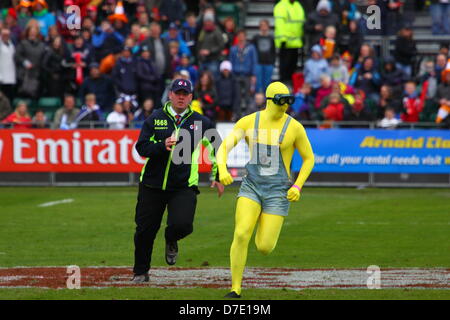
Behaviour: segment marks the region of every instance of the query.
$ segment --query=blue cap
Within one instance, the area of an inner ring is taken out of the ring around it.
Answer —
[[[181,79],[177,79],[172,82],[171,89],[172,92],[176,92],[182,90],[186,91],[189,94],[193,93],[192,92],[192,84],[189,80]]]

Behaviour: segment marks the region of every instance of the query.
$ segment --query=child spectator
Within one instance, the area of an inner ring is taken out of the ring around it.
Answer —
[[[18,129],[28,129],[32,127],[32,120],[30,115],[28,112],[28,107],[26,103],[22,101],[20,101],[17,105],[14,112],[7,116],[2,122],[3,124],[7,124],[12,125],[13,128]]]
[[[336,41],[337,31],[335,26],[331,25],[330,25],[325,28],[324,36],[320,40],[320,45],[322,46],[323,50],[323,57],[328,60],[332,58],[337,50],[337,45]]]
[[[329,97],[329,101],[328,103],[322,110],[323,119],[327,121],[342,121],[344,116],[344,104],[341,100],[341,99],[340,95],[336,93],[332,93]]]
[[[305,77],[305,81],[310,84],[313,90],[317,90],[321,85],[320,81],[322,75],[328,73],[328,63],[322,56],[322,49],[320,45],[314,45],[311,50],[311,57],[306,61],[304,71]]]
[[[260,93],[255,93],[255,95],[253,99],[253,104],[252,102],[251,110],[254,112],[260,111],[265,109],[266,105],[265,93],[262,93],[258,92]]]
[[[193,86],[195,86],[198,80],[198,72],[196,67],[190,63],[190,57],[186,55],[182,55],[180,59],[180,65],[175,68],[175,71],[178,72],[184,70],[188,72],[190,76],[190,80]]]
[[[365,103],[365,95],[362,90],[358,90],[355,95],[355,100],[351,107],[344,110],[344,121],[360,121],[365,122],[372,121],[373,117],[370,111],[367,107]]]
[[[295,95],[295,103],[290,106],[289,113],[291,116],[298,120],[311,120],[311,111],[314,107],[314,99],[311,94],[312,90],[311,85],[305,82],[299,91]]]
[[[388,107],[384,112],[384,118],[379,121],[377,125],[379,127],[386,129],[395,129],[401,122],[401,120],[396,118],[395,114],[395,110],[392,108]]]
[[[401,118],[403,122],[418,122],[420,114],[424,106],[416,90],[416,83],[413,81],[409,81],[405,83],[404,89],[405,88],[402,102],[403,110],[402,115],[401,113]]]
[[[427,86],[426,99],[434,99],[437,91],[438,84],[438,80],[436,76],[434,61],[430,60],[426,60],[423,65],[423,69],[420,73],[417,79],[417,81],[420,87],[425,87],[423,86]]]
[[[349,73],[347,67],[343,64],[339,55],[340,54],[335,54],[330,61],[329,71],[332,81],[338,82],[342,82],[346,84],[348,83],[349,79]]]
[[[395,114],[399,116],[402,110],[402,104],[400,100],[395,98],[391,87],[387,85],[383,85],[380,89],[380,97],[378,101],[377,108],[377,118],[380,119],[385,115],[385,110],[388,108],[392,108],[390,109],[394,110]]]
[[[152,113],[154,109],[154,102],[152,99],[148,98],[143,102],[142,107],[137,110],[134,114],[133,119],[134,127],[137,128],[141,128],[143,124],[143,123]]]
[[[266,88],[270,83],[272,79],[273,69],[274,63],[275,65],[276,53],[274,39],[272,35],[269,35],[270,26],[268,20],[264,19],[259,22],[259,34],[255,35],[252,41],[257,51],[258,61],[256,75],[257,80],[256,85],[256,92],[261,92],[265,93]]]
[[[120,129],[118,130],[124,129],[127,125],[128,120],[126,115],[123,112],[123,108],[121,104],[119,103],[115,103],[113,109],[113,111],[107,116],[106,121],[108,123],[109,129]]]
[[[214,122],[216,118],[217,114],[216,110],[217,102],[217,93],[214,82],[212,72],[206,71],[201,74],[199,81],[196,86],[194,92],[194,98],[200,101],[201,105],[204,115]]]
[[[218,106],[218,110],[217,121],[231,121],[233,114],[240,106],[240,90],[238,82],[232,72],[232,66],[230,61],[225,60],[221,63],[220,68],[220,74],[216,82],[216,87]]]
[[[314,105],[316,109],[319,109],[321,105],[323,99],[330,94],[331,94],[332,90],[332,83],[333,85],[331,78],[328,74],[322,74],[320,78],[320,81],[321,85],[316,92],[315,99],[315,103]]]
[[[171,72],[174,72],[181,64],[180,54],[179,47],[179,43],[175,41],[171,41],[169,44],[169,50],[171,61]]]
[[[101,113],[99,105],[96,104],[96,96],[91,93],[85,96],[85,103],[82,107],[79,113],[75,119],[73,125],[74,128],[89,128],[96,127],[96,122],[101,121]]]
[[[38,109],[32,119],[32,128],[37,129],[42,129],[49,128],[49,124],[47,122],[47,118],[43,109]]]

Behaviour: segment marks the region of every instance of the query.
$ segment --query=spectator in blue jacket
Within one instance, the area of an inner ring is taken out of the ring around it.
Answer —
[[[183,39],[182,35],[179,32],[177,27],[175,23],[171,23],[169,27],[168,31],[163,34],[162,34],[161,38],[166,40],[168,44],[172,41],[175,41],[179,43],[179,52],[182,56],[184,54],[190,56],[191,54],[189,48],[186,43]]]
[[[101,74],[99,68],[99,64],[95,62],[90,64],[90,76],[84,80],[80,88],[79,93],[79,98],[84,99],[87,94],[92,93],[96,96],[96,101],[103,113],[111,111],[116,98],[114,85],[111,79],[106,76]]]
[[[48,35],[48,31],[50,27],[56,25],[56,20],[55,15],[49,12],[47,2],[44,0],[35,0],[33,3],[33,19],[37,20],[39,23],[40,28],[40,32],[45,39]]]
[[[155,68],[154,64],[151,58],[150,48],[147,46],[143,46],[141,50],[141,56],[137,58],[136,69],[136,74],[138,86],[138,91],[139,101],[142,102],[150,97],[153,101],[158,98],[157,94],[158,94],[160,80]]]
[[[256,82],[257,54],[255,46],[251,43],[247,43],[246,36],[246,32],[243,30],[239,30],[236,35],[238,43],[231,47],[229,57],[232,67],[232,71],[238,82],[241,90],[241,100],[244,104],[243,107],[245,115],[251,103],[250,99],[255,90]],[[241,111],[239,107],[234,116],[241,118]]]
[[[309,83],[313,89],[313,91],[317,90],[321,85],[320,79],[323,74],[327,74],[329,71],[329,66],[327,60],[323,58],[323,51],[321,45],[314,45],[311,50],[311,58],[306,61],[304,70],[305,82]]]
[[[186,55],[182,55],[180,61],[180,65],[176,67],[175,72],[179,72],[183,70],[186,70],[189,74],[191,83],[195,86],[198,80],[199,76],[197,68],[193,66],[190,62],[190,58]]]
[[[119,94],[136,95],[138,91],[138,87],[136,79],[136,62],[132,54],[132,49],[129,47],[125,47],[122,52],[121,56],[118,60],[112,72],[112,77]]]
[[[379,73],[375,67],[375,60],[371,57],[367,57],[363,62],[362,66],[353,73],[351,78],[349,84],[359,89],[363,90],[366,95],[368,99],[370,99],[375,102],[377,102],[379,98],[379,88],[381,84],[381,77]]]
[[[114,30],[109,21],[103,21],[100,27],[97,27],[95,31],[92,36],[92,44],[95,50],[95,60],[98,61],[102,60],[103,58],[112,53],[120,52],[120,49],[123,45],[125,41],[124,37],[118,32]]]

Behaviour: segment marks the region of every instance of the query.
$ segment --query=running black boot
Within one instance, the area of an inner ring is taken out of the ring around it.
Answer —
[[[166,252],[165,250],[166,261],[168,265],[175,265],[178,254],[178,246],[176,241],[166,241]]]
[[[230,292],[223,297],[225,298],[234,299],[241,298],[241,295],[239,295],[234,291],[232,291]]]

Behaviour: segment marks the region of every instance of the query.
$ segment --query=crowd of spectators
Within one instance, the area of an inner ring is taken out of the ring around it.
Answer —
[[[193,108],[214,121],[234,121],[265,106],[265,88],[272,80],[277,53],[280,61],[280,78],[292,87],[296,100],[288,112],[298,120],[321,120],[325,126],[334,121],[377,121],[381,127],[394,127],[403,122],[433,121],[439,123],[449,122],[450,104],[450,76],[449,43],[442,43],[439,52],[431,58],[418,61],[412,25],[404,11],[405,0],[368,0],[368,5],[377,3],[383,10],[382,33],[397,36],[391,58],[384,58],[363,39],[371,32],[364,27],[367,18],[358,8],[356,0],[295,1],[298,12],[303,12],[304,20],[300,22],[302,40],[294,50],[284,43],[278,44],[271,31],[269,20],[260,19],[258,33],[250,38],[247,30],[241,29],[235,17],[230,16],[220,19],[216,11],[217,1],[199,1],[199,12],[189,12],[184,0],[60,0],[12,0],[0,13],[0,121],[4,126],[12,125],[16,128],[52,128],[69,129],[91,127],[102,121],[112,128],[138,127],[154,108],[161,108],[167,100],[169,84],[175,78],[190,79],[194,86]],[[431,1],[434,34],[448,34],[449,1]],[[52,97],[60,101],[59,108],[50,110],[40,103],[42,97]],[[300,69],[296,69],[298,59],[303,53],[305,62]],[[71,6],[79,6],[80,17],[70,11]],[[280,0],[279,4],[295,2],[290,0]],[[275,34],[279,33],[275,16]],[[239,1],[230,1],[239,7]]]

